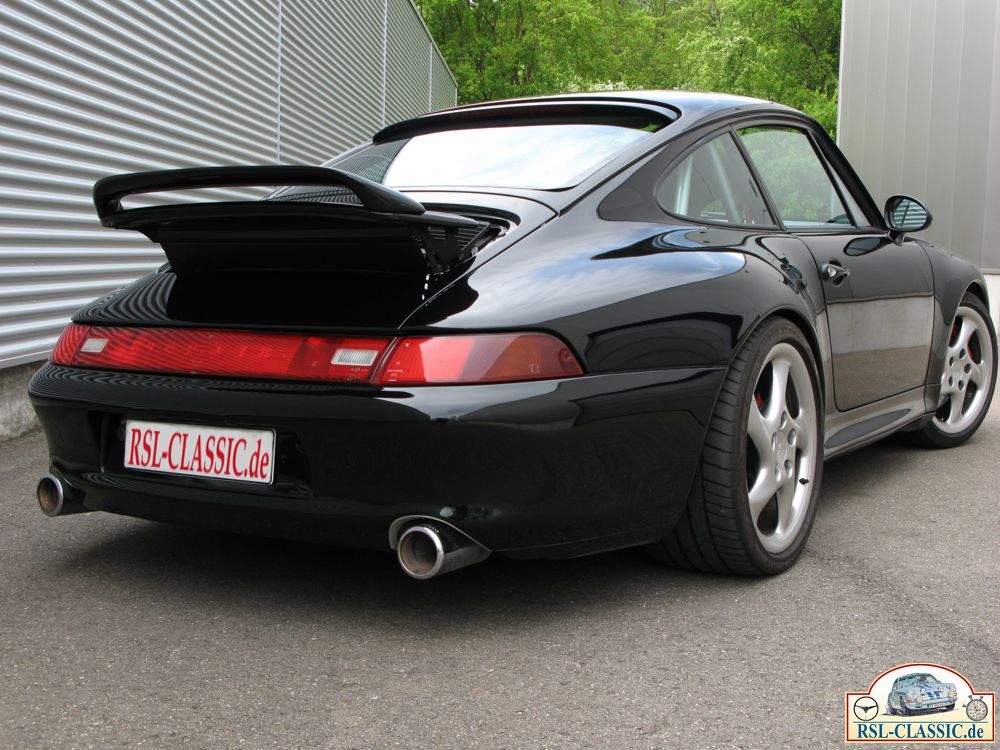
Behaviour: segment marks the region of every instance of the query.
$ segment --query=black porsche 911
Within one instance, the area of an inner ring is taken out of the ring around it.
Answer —
[[[40,506],[49,516],[94,511],[395,551],[405,572],[421,580],[498,554],[558,559],[642,544],[662,563],[720,573],[777,574],[801,554],[813,523],[824,461],[900,430],[924,446],[955,447],[975,433],[987,411],[996,381],[997,351],[983,277],[971,264],[907,233],[927,228],[932,217],[916,199],[895,195],[881,212],[847,161],[817,122],[785,106],[734,96],[667,91],[605,93],[486,103],[437,112],[390,126],[321,167],[271,166],[197,168],[107,177],[93,191],[104,226],[141,232],[164,248],[168,262],[160,270],[78,311],[29,389],[48,440],[51,469],[37,487]],[[129,195],[198,188],[283,185],[262,200],[123,206]]]

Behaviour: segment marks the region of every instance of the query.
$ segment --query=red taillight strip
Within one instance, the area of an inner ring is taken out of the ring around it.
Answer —
[[[64,329],[52,351],[50,358],[53,363],[70,366],[76,353],[90,329],[90,326],[71,323]]]
[[[390,342],[390,338],[351,338],[285,333],[264,333],[210,329],[89,327],[70,325],[53,352],[52,361],[58,364],[128,371],[274,379],[353,382],[368,381]]]
[[[317,336],[291,333],[265,333],[212,329],[106,327],[72,324],[64,331],[52,353],[54,364],[138,372],[337,382],[366,382],[381,385],[447,385],[513,382],[574,377],[584,374],[574,354],[560,339],[545,333],[527,333],[458,335],[398,338]]]
[[[563,378],[582,375],[583,371],[571,350],[559,338],[543,333],[514,333],[510,334],[484,334],[402,338],[393,346],[377,376],[377,383],[385,385],[433,385],[512,382]]]

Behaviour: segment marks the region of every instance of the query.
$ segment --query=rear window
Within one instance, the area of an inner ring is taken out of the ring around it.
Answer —
[[[344,157],[336,158],[325,165],[351,172],[391,187],[488,187],[556,190],[574,186],[633,143],[648,137],[666,124],[661,118],[628,116],[617,122],[602,118],[600,122],[550,122],[502,125],[493,119],[488,126],[443,130],[375,144]]]

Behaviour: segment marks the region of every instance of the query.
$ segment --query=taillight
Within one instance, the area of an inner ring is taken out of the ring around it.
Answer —
[[[583,371],[571,350],[556,337],[540,333],[490,334],[403,338],[396,343],[377,376],[377,384],[394,385],[494,383],[571,377],[581,375]]]
[[[53,362],[93,368],[149,372],[297,380],[369,381],[374,367],[391,341],[387,338],[351,338],[284,333],[261,333],[208,329],[175,329],[92,327],[79,326],[84,332],[63,333],[67,342],[60,352],[60,360],[53,351]],[[66,351],[73,351],[68,362],[64,355]]]
[[[90,329],[90,326],[71,323],[64,330],[60,336],[50,356],[50,360],[55,364],[66,365],[73,364],[73,358]]]
[[[376,337],[347,337],[202,329],[103,327],[71,324],[62,334],[50,357],[54,364],[140,372],[293,380],[375,383],[381,385],[434,385],[511,382],[571,377],[584,374],[573,352],[558,338],[542,333],[492,334],[400,338]]]

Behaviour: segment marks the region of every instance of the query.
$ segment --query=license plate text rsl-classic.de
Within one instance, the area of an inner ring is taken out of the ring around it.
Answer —
[[[271,430],[255,430],[225,427],[212,427],[127,420],[125,431],[124,464],[126,468],[163,473],[226,479],[256,483],[271,484],[273,479],[275,433]]]

